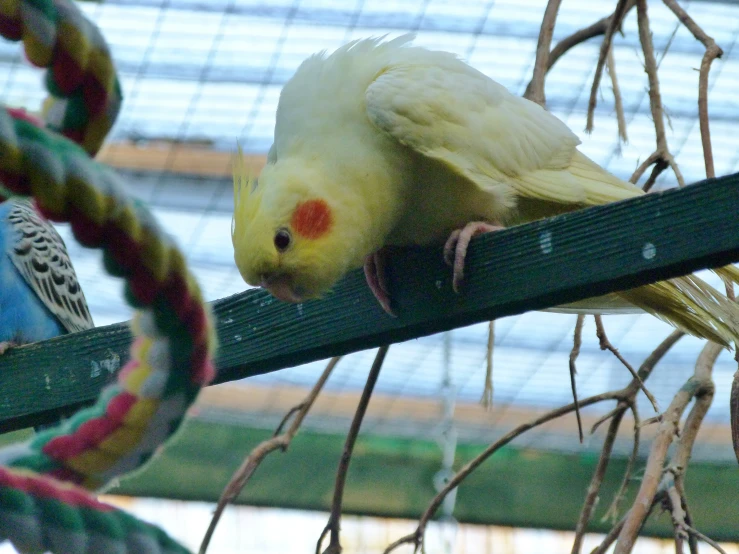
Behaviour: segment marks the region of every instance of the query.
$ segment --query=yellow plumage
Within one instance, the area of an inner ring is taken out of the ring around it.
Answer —
[[[428,244],[443,241],[452,231],[476,220],[511,225],[584,207],[630,198],[644,193],[639,188],[608,173],[576,149],[580,141],[565,124],[533,102],[511,95],[506,89],[452,55],[409,45],[412,35],[385,42],[375,39],[352,42],[327,57],[323,52],[308,58],[282,90],[277,112],[274,142],[258,185],[243,186],[235,207],[232,237],[238,266],[246,282],[267,287],[278,297],[294,301],[320,296],[349,270],[361,266],[371,254],[388,245]],[[577,309],[615,311],[625,306],[637,306],[694,335],[726,345],[739,338],[739,308],[696,276],[687,276],[572,305]],[[312,199],[325,201],[331,216],[331,229],[317,238],[305,238],[295,226],[295,207]],[[718,269],[720,276],[739,283],[737,268]],[[235,165],[235,185],[244,170]],[[278,243],[278,231],[288,246]]]

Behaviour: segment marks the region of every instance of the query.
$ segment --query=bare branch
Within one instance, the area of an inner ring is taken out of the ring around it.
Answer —
[[[629,457],[622,482],[609,507],[601,521],[606,521],[612,519],[614,522],[617,518],[620,504],[625,496],[632,477],[632,473],[638,456],[640,441],[641,426],[636,403],[634,402],[628,407],[631,410],[634,421],[633,433],[634,437],[632,451]]]
[[[615,13],[609,16],[602,18],[589,26],[581,29],[566,37],[557,43],[549,54],[547,62],[546,72],[550,71],[557,61],[568,51],[572,48],[592,38],[605,34],[608,30],[614,17]],[[534,81],[533,77],[528,84],[523,96],[529,99],[533,96]],[[635,5],[635,0],[627,0],[626,13]],[[624,12],[620,18],[623,19]]]
[[[627,405],[620,401],[619,406],[623,408],[615,413],[610,423],[596,468],[587,491],[586,496],[575,530],[575,537],[572,549],[572,554],[579,554],[582,547],[582,542],[597,501],[602,483],[609,463],[614,443]]]
[[[433,499],[423,514],[415,531],[392,543],[383,553],[388,554],[394,549],[403,544],[414,544],[417,549],[422,546],[426,526],[447,495],[463,481],[467,476],[473,472],[487,459],[498,450],[529,430],[574,411],[576,406],[574,402],[552,410],[529,422],[523,424],[510,431],[461,468],[454,476]],[[633,390],[627,387],[618,391],[614,391],[598,394],[579,401],[579,406],[584,407],[608,400],[624,400],[627,394],[633,394]]]
[[[582,331],[585,317],[583,313],[577,316],[573,339],[573,347],[570,353],[569,360],[569,369],[573,399],[575,406],[575,411],[578,428],[580,444],[583,443],[584,437],[580,412],[578,404],[576,382],[576,377],[577,372],[575,363],[580,351],[582,340]]]
[[[483,395],[481,401],[482,404],[485,409],[489,409],[492,407],[493,395],[493,380],[492,376],[493,372],[493,361],[494,339],[494,321],[489,321],[486,355],[486,371]]]
[[[617,5],[612,15],[602,43],[589,98],[587,115],[586,132],[590,133],[593,129],[594,111],[597,104],[597,96],[603,71],[609,51],[610,51],[614,34],[620,28],[624,18],[629,10],[635,5],[635,0],[619,0]]]
[[[560,57],[573,47],[594,37],[606,34],[616,15],[616,11],[615,13],[601,19],[589,26],[579,30],[558,42],[552,50],[549,59],[549,70],[557,62]],[[624,16],[632,9],[635,4],[635,0],[628,0],[625,7],[625,11],[619,16],[621,20],[615,29],[617,31]]]
[[[688,536],[685,530],[686,523],[685,520],[687,515],[683,507],[683,499],[675,486],[669,486],[664,494],[666,509],[670,513],[673,523],[675,539],[675,548],[677,554],[683,554],[683,542]]]
[[[699,73],[698,98],[698,106],[699,120],[706,173],[707,178],[715,177],[715,173],[712,150],[708,114],[708,76],[712,62],[723,55],[723,50],[715,43],[714,39],[705,33],[675,0],[663,0],[666,6],[677,16],[680,21],[706,49],[705,53],[701,62]]]
[[[595,315],[596,330],[597,336],[600,342],[600,346],[601,350],[609,350],[629,371],[634,379],[638,382],[640,387],[649,400],[656,412],[659,411],[656,400],[652,394],[650,393],[637,373],[633,368],[623,357],[618,350],[611,344],[606,335],[601,316],[599,315]]]
[[[693,397],[709,393],[712,394],[713,384],[710,378],[712,367],[722,347],[713,343],[707,343],[697,360],[694,374],[677,393],[664,413],[651,449],[639,491],[626,517],[624,526],[619,535],[614,554],[626,554],[631,552],[637,536],[653,504],[661,480],[668,449],[678,429],[680,417]]]
[[[647,159],[651,163],[644,162],[632,177],[634,183],[650,164],[660,160],[673,170],[679,186],[685,186],[684,179],[667,145],[664,116],[657,70],[657,65],[647,11],[647,5],[646,0],[636,0],[639,36],[644,56],[645,71],[648,77],[649,87],[650,108],[656,135],[656,151]],[[651,187],[662,169],[654,170],[645,188],[647,189]]]
[[[461,468],[445,486],[432,500],[419,521],[418,525],[413,533],[402,537],[388,546],[383,553],[388,554],[403,544],[413,544],[416,550],[423,545],[423,539],[426,526],[448,494],[482,463],[499,449],[530,429],[571,412],[575,409],[575,402],[551,411],[530,422],[524,424],[514,429],[489,446],[480,454]],[[685,334],[680,331],[673,331],[645,360],[642,364],[637,375],[626,387],[620,390],[599,394],[579,401],[578,406],[583,407],[607,400],[613,400],[631,402],[634,396],[641,388],[640,383],[647,379],[657,364],[677,341]]]
[[[389,347],[386,345],[379,348],[369,374],[347,436],[337,472],[334,489],[334,493],[330,516],[327,524],[318,540],[315,554],[319,554],[322,542],[326,535],[330,533],[330,542],[323,554],[340,554],[342,548],[340,544],[339,529],[345,482],[354,446],[375,385]]]
[[[199,554],[205,554],[216,527],[227,505],[232,502],[241,491],[266,456],[276,450],[286,451],[304,419],[341,357],[334,357],[330,361],[306,398],[298,406],[291,408],[279,424],[273,437],[261,443],[254,448],[234,474],[221,495],[199,550]],[[293,413],[297,414],[289,428],[282,434],[277,434],[284,426],[289,418]]]
[[[655,183],[659,175],[670,166],[662,158],[658,157],[654,163],[652,170],[649,177],[645,182],[642,188],[644,192],[649,192]]]
[[[691,554],[697,553],[698,546],[696,536],[688,531],[692,523],[689,516],[684,482],[694,443],[703,420],[711,405],[714,395],[714,387],[711,377],[712,366],[724,347],[713,343],[707,343],[697,361],[695,374],[697,378],[702,380],[704,385],[695,397],[695,402],[686,419],[676,447],[659,489],[666,490],[670,510],[675,528],[676,544],[680,545],[687,537]]]
[[[544,14],[538,40],[534,70],[530,86],[524,95],[524,97],[545,107],[546,103],[544,87],[545,83],[545,76],[549,68],[550,47],[557,15],[562,0],[549,0]]]
[[[626,122],[624,112],[623,103],[617,78],[613,49],[611,48],[608,52],[606,61],[606,65],[612,84],[612,90],[614,97],[614,103],[617,119],[618,132],[620,140],[625,143],[628,142]]]
[[[597,547],[591,551],[591,554],[604,554],[608,551],[622,529],[625,522],[625,516],[614,526],[604,538],[603,542]]]
[[[657,148],[658,151],[663,151],[667,149],[663,112],[660,89],[657,73],[657,66],[647,12],[647,7],[646,0],[637,0],[637,17],[640,39],[644,56],[645,71],[648,77],[649,85],[648,89],[650,101],[650,107],[656,134]]]
[[[688,533],[698,538],[711,546],[718,552],[721,554],[727,554],[725,550],[715,541],[700,532],[692,527],[686,524],[685,528]]]

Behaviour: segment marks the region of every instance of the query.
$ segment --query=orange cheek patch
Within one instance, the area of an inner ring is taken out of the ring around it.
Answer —
[[[316,199],[306,201],[298,204],[291,218],[291,226],[297,233],[306,238],[313,239],[319,238],[328,232],[333,224],[333,220],[331,210],[324,200]]]

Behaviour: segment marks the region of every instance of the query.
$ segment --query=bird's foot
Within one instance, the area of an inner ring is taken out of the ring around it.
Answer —
[[[364,269],[365,276],[370,289],[379,302],[385,312],[394,317],[396,316],[392,310],[387,280],[385,272],[386,264],[386,250],[383,248],[365,258]]]
[[[444,249],[444,258],[448,265],[453,267],[453,290],[458,293],[464,277],[464,268],[467,249],[470,241],[474,236],[485,233],[502,230],[505,227],[484,222],[469,222],[464,228],[453,231],[447,240]]]
[[[18,346],[16,342],[10,341],[0,341],[0,355],[3,355],[9,349],[13,347]]]

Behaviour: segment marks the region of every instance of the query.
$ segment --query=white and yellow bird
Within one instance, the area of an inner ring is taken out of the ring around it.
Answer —
[[[383,276],[382,254],[384,246],[422,245],[446,241],[445,254],[454,267],[455,291],[462,278],[466,249],[472,235],[584,207],[635,197],[644,193],[639,188],[612,175],[578,151],[579,139],[565,124],[538,105],[508,92],[505,88],[451,54],[410,45],[412,34],[388,41],[373,39],[351,42],[328,56],[323,52],[306,59],[282,90],[277,110],[274,142],[258,181],[250,179],[241,157],[234,164],[235,206],[232,234],[236,263],[246,283],[264,287],[281,300],[297,302],[321,296],[349,271],[364,265],[368,283],[385,310],[390,312],[390,300]],[[726,297],[695,276],[686,276],[595,299],[589,311],[598,311],[598,301],[609,311],[619,305],[637,306],[694,335],[726,345],[739,338],[739,310]],[[736,282],[739,272],[731,267],[718,270]]]

